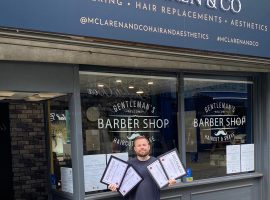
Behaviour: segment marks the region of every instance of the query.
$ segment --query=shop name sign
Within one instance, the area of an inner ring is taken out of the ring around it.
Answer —
[[[221,102],[216,102],[205,106],[204,111],[205,111],[204,115],[199,118],[194,118],[193,123],[193,127],[195,128],[199,128],[202,130],[210,131],[212,133],[205,136],[204,140],[205,139],[216,142],[228,141],[234,138],[235,135],[238,134],[237,131],[238,129],[246,124],[246,116],[239,116],[235,114],[235,106],[232,105],[227,103]]]
[[[123,133],[127,134],[126,139],[121,139],[117,137],[114,137],[113,142],[121,145],[128,146],[132,146],[134,138],[142,134],[149,133],[155,133],[159,132],[159,129],[164,129],[169,127],[170,123],[169,119],[163,118],[156,114],[156,107],[153,105],[141,100],[128,100],[124,101],[118,102],[112,105],[112,109],[113,113],[106,118],[98,118],[97,123],[98,129],[108,129],[108,132],[113,133]],[[151,137],[150,140],[155,141],[155,137]]]
[[[114,118],[105,120],[101,118],[98,119],[98,128],[100,129],[104,128],[117,129],[141,129],[138,131],[127,131],[130,132],[146,132],[142,130],[144,129],[150,129],[163,128],[167,128],[169,124],[169,120],[167,119],[161,119],[157,117],[159,116],[148,116],[128,115],[124,115],[126,116],[120,115],[110,115],[110,117],[116,117]],[[122,132],[120,131],[109,131],[112,132]],[[146,131],[149,132],[157,132],[155,131]],[[139,123],[142,121],[142,124]]]
[[[48,0],[44,1],[28,0],[21,1],[17,0],[2,0],[0,3],[0,27],[14,28],[18,32],[22,29],[87,37],[91,37],[166,46],[234,54],[270,58],[270,36],[269,25],[270,1],[262,0],[161,0],[56,0]],[[107,90],[104,95],[111,94]]]
[[[240,12],[242,8],[242,4],[240,0],[166,0],[169,1],[175,1],[175,2],[187,4],[201,6],[204,4],[207,8],[214,9],[218,9],[218,8],[225,12],[230,11],[234,13],[238,13]],[[163,7],[163,10],[165,10],[165,7]]]
[[[174,1],[178,3],[182,3],[187,4],[201,6],[205,3],[205,5],[207,8],[214,9],[218,9],[218,6],[221,10],[226,11],[231,11],[234,13],[239,13],[241,10],[241,1],[239,0],[219,0],[221,1],[213,0],[207,0],[204,2],[202,4],[202,0],[166,0],[169,1]],[[143,3],[140,1],[136,1],[136,7],[145,10],[151,10],[155,12],[157,11],[157,6],[154,4],[149,4]],[[99,2],[108,3],[113,2],[113,3],[118,5],[119,6],[123,6],[124,4],[122,0],[91,0],[95,2]],[[161,9],[165,14],[166,7],[162,7]]]
[[[127,101],[124,101],[117,103],[112,106],[115,113],[115,114],[111,115],[110,114],[108,119],[99,118],[98,121],[98,128],[101,129],[103,128],[108,129],[134,129],[130,131],[124,131],[127,132],[146,132],[156,132],[151,129],[155,129],[166,128],[169,126],[169,120],[160,118],[158,115],[154,115],[155,113],[155,106],[152,105],[146,102],[144,102],[140,100],[131,100]],[[134,114],[130,115],[125,113],[150,113],[148,112],[149,110],[151,115],[138,115]],[[122,132],[120,131],[110,131],[113,132]],[[118,114],[119,111],[122,114]],[[136,129],[136,131],[133,130]]]

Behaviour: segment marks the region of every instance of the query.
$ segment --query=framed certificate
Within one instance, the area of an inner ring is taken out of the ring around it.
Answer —
[[[119,187],[120,186],[126,172],[128,167],[128,163],[114,156],[111,156],[100,181],[101,182],[107,185],[111,184],[115,184]]]
[[[164,170],[159,160],[157,160],[155,161],[151,164],[147,166],[147,168],[150,173],[150,174],[156,183],[159,187],[160,188],[162,188],[168,185],[168,178],[164,171]]]
[[[118,190],[121,195],[124,196],[125,196],[139,184],[143,179],[137,171],[131,166],[129,166],[127,170],[123,180]]]
[[[176,179],[186,175],[186,170],[183,165],[183,164],[180,159],[179,156],[177,149],[174,149],[170,151],[158,157],[158,158],[161,163],[162,167],[163,167],[166,174],[169,179]]]

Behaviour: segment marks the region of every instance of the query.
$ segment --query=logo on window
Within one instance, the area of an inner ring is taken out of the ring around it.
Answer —
[[[113,138],[113,142],[120,145],[129,146],[133,146],[133,140],[138,136],[143,135],[147,135],[151,136],[149,141],[153,141],[155,140],[153,135],[158,132],[160,132],[160,129],[168,128],[170,123],[168,119],[164,119],[159,116],[156,111],[156,107],[153,105],[141,100],[136,100],[130,99],[132,100],[128,100],[119,102],[113,104],[111,110],[113,111],[105,118],[98,118],[97,123],[99,129],[107,129],[109,133],[121,135],[121,140],[119,136]]]
[[[246,123],[246,116],[241,114],[241,112],[238,113],[235,106],[228,103],[222,102],[215,102],[205,106],[203,112],[199,112],[198,117],[193,120],[193,128],[199,128],[201,134],[202,140],[206,140],[214,142],[218,142],[229,141],[237,135],[241,134],[241,130]]]

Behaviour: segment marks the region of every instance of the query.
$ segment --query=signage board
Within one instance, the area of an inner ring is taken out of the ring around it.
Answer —
[[[258,0],[254,1],[250,0],[56,0],[48,0],[44,1],[30,0],[1,0],[0,5],[0,27],[30,30],[79,36],[93,37],[158,45],[191,49],[219,52],[270,58],[270,23],[269,19],[270,15],[270,1],[266,0]]]

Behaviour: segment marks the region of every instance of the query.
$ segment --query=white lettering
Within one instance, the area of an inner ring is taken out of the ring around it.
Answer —
[[[125,118],[117,119],[119,118],[107,119],[105,120],[101,118],[99,118],[98,121],[98,128],[101,129],[103,128],[108,129],[106,128],[113,129],[126,129],[124,128],[131,129],[137,129],[141,128],[145,129],[149,128],[153,129],[160,128],[167,128],[169,125],[169,120],[167,119],[151,119],[147,118],[142,120],[138,118]],[[142,127],[140,127],[140,122],[142,122]]]
[[[220,1],[221,5],[221,9],[225,11],[229,11],[230,10],[230,6],[229,5],[226,9],[224,6],[223,0]]]
[[[231,11],[234,13],[238,13],[240,12],[242,8],[241,1],[239,0],[206,0],[205,6],[211,9],[217,9],[220,7],[221,10],[226,11]],[[194,4],[194,0],[166,0],[169,1],[174,1],[178,3],[182,3],[187,4],[194,5],[196,3],[197,6],[201,6],[202,5],[202,1],[200,0],[196,0],[196,1]],[[161,12],[170,14],[175,13],[175,8],[166,7],[162,6],[161,8]]]
[[[145,11],[149,11],[156,12],[157,10],[157,6],[154,4],[150,4],[144,3],[137,1],[136,0],[135,7],[136,9],[140,9]]]
[[[231,10],[235,13],[239,13],[241,10],[242,6],[240,0],[235,0],[231,0]],[[235,8],[235,3],[233,2],[237,1],[236,2],[238,9]]]
[[[193,125],[195,128],[198,127],[222,127],[224,123],[223,122],[223,118],[219,118],[218,117],[214,118],[202,118],[198,120],[199,119],[194,119],[193,121]]]
[[[216,4],[216,0],[207,0],[207,7],[215,9],[217,9]]]
[[[104,119],[100,118],[98,120],[98,129],[102,129],[104,127],[103,120]]]
[[[230,127],[241,126],[245,124],[246,122],[246,117],[244,116],[241,118],[239,117],[235,118],[237,117],[233,118],[226,118],[226,126]]]

